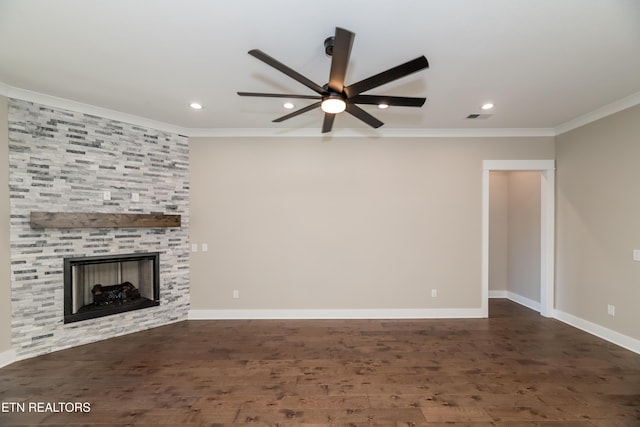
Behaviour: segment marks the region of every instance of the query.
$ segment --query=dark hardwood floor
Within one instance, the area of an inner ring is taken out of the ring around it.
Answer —
[[[177,426],[235,424],[266,425],[344,425],[435,426],[442,425],[479,426],[640,426],[640,356],[506,300],[491,300],[489,319],[417,320],[187,321],[21,361],[0,369],[0,426],[45,425],[49,426],[94,425]]]

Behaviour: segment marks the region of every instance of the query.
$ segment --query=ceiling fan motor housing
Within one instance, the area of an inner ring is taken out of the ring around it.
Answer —
[[[335,37],[333,36],[329,36],[331,37],[326,38],[324,42],[325,51],[326,55],[331,56],[333,55],[333,50],[335,42]]]

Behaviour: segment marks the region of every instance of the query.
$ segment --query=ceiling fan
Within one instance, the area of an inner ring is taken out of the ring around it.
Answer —
[[[426,57],[422,56],[372,76],[353,84],[346,86],[344,82],[353,42],[356,34],[336,26],[335,36],[327,38],[324,43],[326,54],[332,56],[329,81],[325,86],[320,86],[309,79],[258,49],[249,50],[249,54],[278,70],[314,91],[318,95],[307,95],[243,92],[236,92],[241,96],[285,98],[306,99],[312,99],[318,101],[272,121],[280,122],[320,107],[324,112],[324,119],[322,127],[322,133],[331,132],[336,114],[345,111],[374,128],[381,127],[383,123],[355,104],[364,104],[411,107],[421,107],[427,98],[377,95],[370,95],[362,93],[429,67]]]

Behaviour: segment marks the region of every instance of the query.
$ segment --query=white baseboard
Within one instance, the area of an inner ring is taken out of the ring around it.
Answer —
[[[271,310],[259,309],[253,310],[249,309],[211,310],[190,310],[188,318],[190,320],[271,319],[422,319],[445,318],[485,318],[481,308],[476,309],[352,309],[289,309]]]
[[[538,312],[540,312],[540,302],[532,300],[510,291],[506,290],[489,290],[489,298],[505,298]]]
[[[555,319],[612,343],[631,351],[640,354],[640,340],[628,336],[589,321],[556,309],[552,315]],[[540,303],[521,296],[509,291],[489,291],[489,298],[506,298],[520,304],[539,312],[540,310]]]
[[[10,364],[14,363],[16,360],[16,354],[15,350],[11,349],[3,352],[0,352],[0,368],[1,368]]]
[[[540,302],[536,301],[530,299],[507,290],[507,297],[508,299],[535,311],[540,312],[541,307]]]
[[[554,317],[559,320],[569,325],[577,328],[617,345],[640,355],[640,340],[628,336],[586,320],[556,309],[554,312]]]

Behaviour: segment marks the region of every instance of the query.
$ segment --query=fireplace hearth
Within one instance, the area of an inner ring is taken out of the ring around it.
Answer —
[[[101,256],[64,258],[64,323],[71,323],[159,305],[159,252],[123,254]]]

